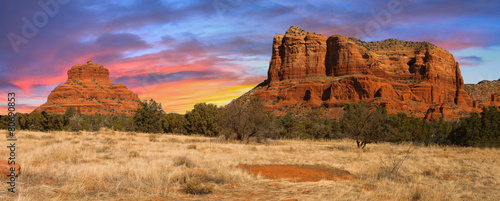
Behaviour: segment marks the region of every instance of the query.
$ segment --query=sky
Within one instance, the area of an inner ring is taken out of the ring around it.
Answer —
[[[153,99],[161,103],[166,112],[184,113],[192,109],[195,103],[207,102],[222,106],[243,94],[266,79],[271,55],[273,36],[278,33],[283,34],[292,25],[326,36],[337,34],[358,38],[365,41],[378,41],[390,38],[412,41],[427,41],[451,52],[459,63],[465,83],[476,83],[482,80],[496,80],[500,78],[500,1],[424,0],[338,1],[334,0],[320,1],[209,0],[199,1],[175,0],[40,0],[36,1],[0,1],[0,97],[0,114],[7,114],[7,93],[16,92],[16,112],[30,112],[47,101],[47,97],[56,86],[65,82],[67,78],[67,72],[74,64],[83,64],[90,60],[110,70],[110,78],[113,83],[123,83],[143,100]]]

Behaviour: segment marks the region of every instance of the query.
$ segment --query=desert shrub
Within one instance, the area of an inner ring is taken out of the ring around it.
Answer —
[[[10,121],[10,117],[7,115],[0,115],[0,129],[8,130],[8,124]],[[19,116],[20,114],[23,115],[20,113],[17,113],[16,116],[16,129],[20,130]]]
[[[139,157],[139,153],[136,151],[130,151],[129,154],[129,158],[134,158]]]
[[[212,193],[214,188],[216,184],[220,184],[224,183],[224,180],[215,175],[213,175],[201,170],[188,170],[179,175],[174,176],[174,180],[177,180],[182,186],[182,188],[186,193],[198,195]]]
[[[305,138],[304,136],[305,132],[305,128],[304,126],[297,117],[293,116],[293,114],[288,112],[285,116],[281,117],[279,123],[282,128],[281,130],[280,128],[280,136],[284,138],[293,138],[291,139],[298,138]]]
[[[447,143],[447,139],[452,130],[452,122],[446,121],[442,118],[436,120],[432,120],[428,121],[424,119],[419,119],[414,117],[408,116],[404,113],[399,113],[390,116],[389,121],[390,125],[394,128],[396,132],[391,136],[389,136],[387,140],[393,142],[412,142],[418,144],[423,144],[427,145],[432,144],[443,144]]]
[[[51,114],[44,112],[42,112],[42,114],[46,120],[46,124],[44,125],[44,129],[45,131],[52,130],[57,130],[59,131],[64,129],[65,124],[65,120],[63,115],[57,114]]]
[[[392,115],[390,116],[389,121],[392,126],[397,130],[390,140],[394,142],[396,142],[411,141],[412,137],[412,133],[415,131],[410,127],[412,126],[411,121],[412,117],[408,117],[405,113],[397,113],[399,114]]]
[[[409,147],[401,156],[390,155],[389,159],[383,160],[385,159],[381,159],[381,160],[378,173],[378,179],[382,179],[386,178],[389,179],[393,179],[400,176],[399,170],[401,168],[405,161],[409,159],[411,154],[415,149],[414,147]]]
[[[104,126],[103,121],[103,116],[98,114],[94,114],[96,115],[78,115],[82,117],[83,121],[83,130],[92,131],[97,131],[102,127]]]
[[[491,107],[487,108],[483,108],[483,112],[480,114],[476,113],[472,113],[469,117],[461,119],[452,132],[448,138],[451,144],[462,146],[494,147],[500,147],[500,113],[497,107]]]
[[[333,119],[309,118],[304,120],[303,119],[302,123],[304,126],[305,132],[305,136],[310,139],[317,139],[334,138],[338,138],[339,135],[341,131],[340,125],[337,121]]]
[[[262,139],[267,138],[270,131],[271,123],[270,119],[264,110],[264,106],[262,101],[257,98],[252,98],[248,101],[242,100],[238,100],[234,101],[225,107],[221,114],[221,125],[224,125],[223,133],[226,137],[226,139],[231,137],[233,134],[236,139],[244,142],[248,142],[250,138],[257,138]]]
[[[396,132],[391,136],[387,139],[388,141],[399,142],[410,141],[416,143],[423,143],[427,144],[430,142],[433,131],[432,124],[427,121],[412,117],[408,117],[405,113],[397,113],[399,114],[389,116],[389,123],[392,127],[396,128]]]
[[[215,185],[211,182],[204,182],[201,178],[197,177],[193,177],[191,178],[187,178],[185,182],[185,184],[183,188],[186,193],[197,195],[205,194],[209,194],[213,192],[213,189]]]
[[[322,118],[312,115],[306,117],[302,116],[296,116],[289,112],[286,115],[278,117],[271,117],[271,123],[272,125],[270,133],[271,136],[275,136],[274,138],[302,139],[337,139],[342,137],[342,130],[340,122],[334,119],[326,119]]]
[[[132,116],[128,116],[124,114],[123,114],[119,116],[117,115],[109,115],[103,116],[102,122],[102,126],[116,131],[134,131],[135,124]]]
[[[84,125],[83,119],[81,115],[74,115],[69,119],[69,123],[67,129],[70,131],[77,131],[84,130],[85,126]]]
[[[430,169],[426,169],[422,171],[422,174],[425,176],[432,176],[436,173],[432,170]]]
[[[188,122],[184,115],[179,114],[175,113],[171,113],[166,115],[162,118],[162,127],[165,133],[187,134],[188,132],[186,128],[188,126]]]
[[[193,110],[187,112],[185,116],[188,122],[187,129],[189,133],[194,134],[201,134],[207,136],[213,137],[218,135],[221,129],[221,127],[218,122],[218,119],[220,116],[221,109],[213,104],[199,103],[195,104]]]
[[[184,156],[178,156],[178,157],[173,158],[174,166],[182,166],[191,167],[195,167],[195,165],[188,157]]]
[[[136,110],[134,118],[135,128],[136,132],[155,133],[160,133],[163,131],[161,121],[162,115],[164,115],[164,110],[163,112],[161,104],[156,103],[152,98],[149,102],[147,101],[141,102],[140,108]]]
[[[441,144],[446,144],[449,135],[452,131],[453,126],[452,124],[453,122],[446,121],[442,118],[439,118],[439,120],[435,121],[432,122],[433,127],[433,131],[431,136],[430,143]]]
[[[366,103],[357,103],[353,104],[349,104],[344,107],[345,114],[341,120],[344,132],[350,137],[356,140],[357,146],[360,148],[364,148],[366,145],[368,143],[386,140],[390,136],[393,131],[392,127],[389,123],[387,113],[384,108],[379,107],[371,109],[367,107]]]
[[[326,119],[324,123],[328,126],[327,127],[329,130],[328,136],[325,137],[327,138],[334,139],[338,139],[342,137],[342,130],[341,123],[338,121],[334,119]]]
[[[39,131],[45,131],[45,128],[49,127],[47,126],[48,122],[46,118],[46,115],[44,115],[41,113],[32,113],[27,116],[26,124],[26,128],[24,129]],[[45,112],[44,114],[46,114]]]

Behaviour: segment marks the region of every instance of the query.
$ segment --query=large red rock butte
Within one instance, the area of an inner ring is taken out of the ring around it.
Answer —
[[[341,117],[343,105],[356,102],[366,102],[371,106],[383,106],[391,113],[403,112],[414,117],[432,119],[442,117],[446,119],[457,119],[475,110],[473,101],[464,90],[464,84],[458,64],[451,53],[428,42],[412,42],[389,39],[378,42],[364,42],[357,39],[336,35],[328,37],[305,31],[292,25],[286,32],[284,36],[280,34],[275,35],[272,48],[272,56],[269,67],[268,79],[247,94],[266,100],[266,110],[272,110],[277,116],[288,112],[309,111],[313,108],[318,108],[326,112],[330,116]]]
[[[94,64],[89,60],[86,64],[82,65],[78,64],[73,66],[67,73],[69,78],[65,83],[58,86],[51,92],[47,99],[47,102],[34,110],[33,112],[40,112],[45,111],[49,113],[63,114],[68,108],[72,107],[79,110],[84,114],[114,114],[119,115],[124,114],[131,115],[139,106],[139,99],[138,95],[129,90],[125,85],[119,83],[113,84],[109,79],[109,70],[98,64]]]

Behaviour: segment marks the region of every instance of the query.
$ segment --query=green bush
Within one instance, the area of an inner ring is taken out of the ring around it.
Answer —
[[[188,134],[187,127],[189,122],[187,120],[183,115],[175,113],[171,113],[166,115],[162,118],[162,126],[165,133]]]
[[[194,109],[186,113],[185,117],[188,122],[187,129],[189,133],[194,134],[201,134],[207,136],[213,137],[218,135],[221,129],[220,125],[218,123],[220,115],[222,109],[213,104],[199,103],[194,105]]]
[[[500,147],[500,113],[497,107],[492,106],[488,108],[483,108],[483,112],[481,114],[473,113],[467,118],[462,118],[458,124],[453,130],[448,138],[451,144],[462,146],[494,147]]]
[[[152,133],[159,133],[163,132],[162,124],[161,119],[164,114],[161,104],[156,103],[152,98],[149,102],[147,101],[141,102],[140,108],[136,110],[134,118],[135,127],[135,131],[139,132]]]
[[[353,104],[349,104],[344,107],[345,114],[341,120],[344,132],[350,137],[356,140],[358,148],[363,148],[369,143],[380,141],[385,141],[391,136],[393,132],[393,128],[390,124],[388,118],[387,111],[383,108],[379,107],[371,109],[367,107],[366,103],[357,103]]]
[[[223,133],[227,139],[233,137],[233,134],[236,139],[248,143],[250,138],[256,138],[261,141],[269,136],[271,124],[271,120],[268,116],[264,110],[264,105],[261,99],[256,98],[252,98],[246,101],[242,99],[234,101],[225,107],[221,114],[221,125],[223,125]]]
[[[284,138],[297,139],[304,138],[305,132],[305,127],[300,121],[300,120],[291,113],[287,113],[286,115],[280,118],[280,122],[282,129],[280,129],[280,133],[279,135]]]

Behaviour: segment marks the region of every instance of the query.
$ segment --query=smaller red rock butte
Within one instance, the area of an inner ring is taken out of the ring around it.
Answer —
[[[366,102],[372,107],[379,105],[383,106],[391,113],[403,112],[414,117],[432,119],[442,117],[446,119],[456,119],[478,110],[473,101],[464,89],[464,84],[458,64],[451,53],[428,42],[412,42],[389,39],[378,42],[366,42],[353,38],[336,35],[328,37],[305,31],[297,27],[293,26],[287,30],[285,35],[278,34],[273,38],[272,55],[268,72],[268,79],[246,95],[266,99],[266,109],[274,111],[275,115],[282,115],[288,112],[297,113],[315,108],[321,108],[332,116],[339,118],[342,114],[342,106],[348,103],[361,102]],[[497,96],[490,98],[497,100]]]
[[[138,95],[129,90],[125,85],[118,83],[114,85],[109,79],[109,70],[98,64],[94,64],[89,60],[86,64],[82,65],[78,64],[73,66],[67,73],[69,78],[65,83],[58,86],[51,92],[47,99],[47,102],[34,110],[35,113],[45,111],[49,113],[64,114],[66,110],[70,107],[80,110],[83,114],[114,114],[119,115],[123,114],[130,115],[139,107],[139,99]]]

